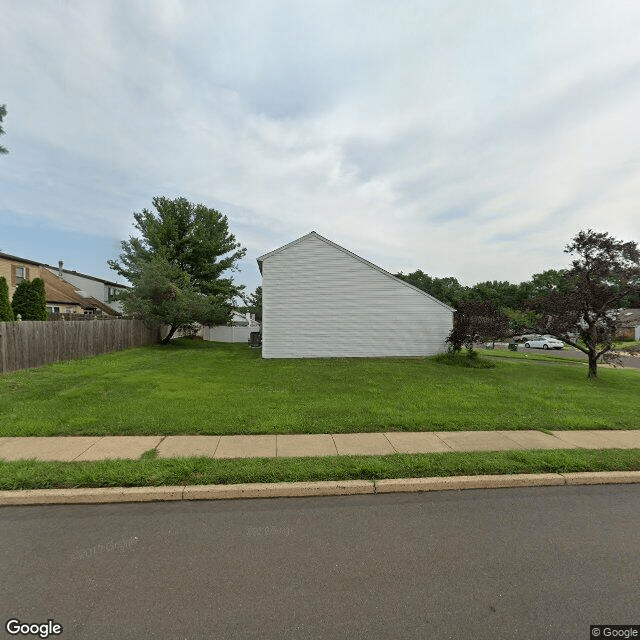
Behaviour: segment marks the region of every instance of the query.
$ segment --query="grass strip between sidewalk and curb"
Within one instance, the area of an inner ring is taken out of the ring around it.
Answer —
[[[142,487],[192,485],[226,485],[230,484],[361,480],[482,475],[561,473],[613,471],[640,471],[640,449],[607,449],[601,450],[574,449],[570,450],[541,450],[492,452],[413,454],[397,454],[386,456],[336,456],[316,458],[262,458],[219,460],[208,458],[190,458],[123,460],[107,460],[91,462],[40,462],[32,460],[0,462],[0,490],[120,487]]]

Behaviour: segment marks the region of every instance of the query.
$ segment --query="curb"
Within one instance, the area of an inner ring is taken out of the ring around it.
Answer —
[[[606,472],[592,472],[466,476],[373,480],[365,480],[234,484],[230,485],[196,485],[174,486],[20,490],[0,491],[0,506],[16,506],[58,504],[96,504],[163,501],[213,500],[289,497],[333,496],[457,490],[548,486],[595,485],[640,483],[640,471],[610,471]]]

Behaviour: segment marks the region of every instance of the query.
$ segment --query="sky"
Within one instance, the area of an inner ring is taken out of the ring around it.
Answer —
[[[0,102],[8,108],[0,144],[10,151],[0,157],[0,251],[105,278],[122,281],[105,263],[118,256],[121,241],[133,234],[133,213],[152,206],[153,196],[183,197],[225,213],[232,233],[248,251],[233,278],[251,291],[261,282],[256,258],[313,230],[392,273],[420,270],[437,277],[453,276],[467,286],[483,280],[524,281],[540,271],[569,265],[564,247],[579,230],[590,228],[640,243],[640,3],[635,1],[493,0],[347,1],[139,0],[63,1],[0,0]]]

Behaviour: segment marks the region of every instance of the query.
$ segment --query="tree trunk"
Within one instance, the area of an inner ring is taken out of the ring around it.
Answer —
[[[169,332],[166,337],[162,340],[161,339],[161,344],[165,345],[169,343],[174,334],[177,329],[177,327],[172,325],[170,328]]]
[[[588,379],[597,379],[597,358],[595,352],[590,351],[588,355],[589,360],[589,364]]]

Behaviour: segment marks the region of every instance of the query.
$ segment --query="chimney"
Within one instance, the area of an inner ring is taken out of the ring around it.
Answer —
[[[64,264],[62,260],[61,259],[58,263],[58,274],[61,279],[63,276],[62,269],[63,271],[63,264]]]

